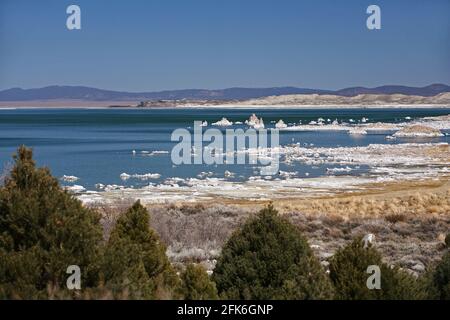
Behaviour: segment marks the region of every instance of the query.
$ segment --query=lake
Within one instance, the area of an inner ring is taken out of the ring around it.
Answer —
[[[424,117],[450,114],[450,109],[272,109],[257,110],[251,109],[184,109],[18,109],[0,110],[0,161],[5,167],[19,145],[25,145],[33,148],[35,158],[39,166],[48,166],[56,177],[75,176],[80,178],[76,181],[60,181],[64,185],[71,185],[75,183],[91,190],[96,190],[96,184],[114,184],[130,187],[140,187],[153,183],[157,184],[174,177],[186,179],[207,173],[211,176],[225,178],[225,171],[233,172],[226,179],[232,181],[245,181],[256,174],[254,165],[185,165],[173,166],[170,153],[176,142],[170,141],[171,133],[178,128],[192,129],[194,120],[206,121],[210,124],[224,117],[234,122],[244,122],[253,113],[263,118],[267,128],[274,127],[274,122],[282,119],[287,124],[306,124],[319,118],[357,123],[366,117],[368,122],[399,123]],[[404,139],[387,140],[386,136],[393,133],[385,132],[372,133],[355,137],[345,132],[315,131],[280,131],[280,145],[298,143],[303,146],[314,147],[341,147],[366,146],[370,144],[390,144],[405,143]],[[280,170],[294,172],[301,176],[316,177],[325,175],[327,167],[302,163],[291,164],[281,163]],[[426,142],[449,142],[450,138],[446,135],[438,138],[426,139]],[[363,165],[350,172],[355,175],[362,174],[366,169]],[[138,176],[134,178],[123,179],[122,173]],[[147,174],[152,174],[151,178],[141,178]],[[233,128],[240,127],[246,129],[246,125],[238,125]]]

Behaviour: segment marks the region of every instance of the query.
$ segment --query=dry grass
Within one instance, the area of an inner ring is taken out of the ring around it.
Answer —
[[[247,210],[231,206],[215,205],[211,206],[195,205],[163,206],[153,206],[148,208],[151,216],[151,225],[158,233],[163,241],[168,247],[167,253],[170,259],[175,263],[198,262],[203,262],[208,264],[219,255],[220,249],[231,234],[251,213]],[[209,264],[205,267],[211,267]]]
[[[390,223],[404,222],[406,219],[406,215],[402,214],[389,214],[385,216],[385,220]]]
[[[438,145],[431,147],[425,149],[425,155],[435,158],[439,159],[439,161],[443,160],[447,162],[450,162],[450,145],[446,144],[441,144],[443,145]]]
[[[423,272],[422,269],[441,257],[444,246],[444,239],[450,228],[450,191],[448,182],[439,182],[433,181],[419,184],[393,185],[370,192],[350,195],[344,194],[327,198],[312,198],[281,200],[274,201],[275,208],[300,229],[307,238],[318,257],[322,260],[326,260],[338,249],[356,237],[372,232],[376,237],[376,245],[384,256],[386,261],[418,273]],[[166,205],[153,205],[148,207],[151,218],[151,224],[168,248],[167,253],[172,262],[179,264],[193,261],[202,263],[209,270],[213,269],[215,261],[223,245],[234,231],[247,219],[265,205],[265,202],[255,202],[241,201],[231,205],[229,199],[221,204],[218,198],[215,204],[207,203],[182,203]],[[102,207],[105,238],[110,231],[118,214],[132,204],[122,203],[114,207]]]
[[[439,134],[440,132],[439,130],[423,125],[412,125],[403,128],[398,132],[405,133],[418,133]]]
[[[344,194],[332,197],[317,198],[291,199],[287,201],[275,201],[282,212],[288,212],[297,211],[306,214],[318,215],[316,214],[336,215],[345,219],[385,217],[394,215],[397,216],[403,215],[408,217],[413,216],[430,216],[450,215],[450,183],[447,181],[434,181],[430,182],[408,183],[399,183],[391,185],[387,185],[383,188],[374,189],[370,190],[366,193],[360,193],[353,195]]]
[[[99,204],[91,205],[90,207],[96,210],[100,213],[101,217],[101,222],[103,229],[104,240],[107,240],[115,224],[120,213],[124,212],[132,206],[134,202],[130,201],[123,201],[117,202],[113,205],[109,205]]]

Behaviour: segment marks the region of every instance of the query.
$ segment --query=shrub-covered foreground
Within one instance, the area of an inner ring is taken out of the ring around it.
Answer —
[[[318,260],[314,255],[306,240],[290,222],[278,216],[273,207],[271,205],[262,210],[257,216],[249,221],[239,230],[233,234],[224,247],[220,258],[214,271],[213,278],[224,298],[239,299],[331,299],[334,293],[330,280]]]
[[[398,268],[387,265],[374,247],[357,239],[337,252],[330,260],[329,271],[325,270],[313,253],[306,240],[298,229],[269,206],[245,223],[232,235],[223,248],[211,278],[200,265],[190,264],[182,270],[175,270],[166,255],[166,248],[150,225],[150,218],[146,209],[138,202],[120,215],[112,229],[107,240],[103,238],[99,214],[94,210],[83,207],[81,202],[60,187],[57,181],[46,168],[36,168],[30,148],[20,147],[14,157],[15,165],[0,190],[0,299],[219,299],[450,299],[450,252],[444,255],[442,261],[419,279]],[[378,268],[380,279],[379,288],[369,288],[367,284],[371,274],[368,270],[369,266]],[[69,266],[78,266],[80,273],[80,289],[69,285],[74,277]]]

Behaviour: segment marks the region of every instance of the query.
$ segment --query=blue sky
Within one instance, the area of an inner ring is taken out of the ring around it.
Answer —
[[[353,86],[374,86],[386,84],[423,85],[440,82],[450,84],[450,0],[444,0],[340,0],[128,0],[40,0],[0,0],[0,89],[15,87],[29,88],[50,85],[83,85],[116,90],[139,91],[191,88],[204,88],[292,86],[331,89]],[[73,31],[66,30],[66,7],[71,4],[80,5],[82,13],[82,29]],[[366,28],[366,9],[371,3],[381,6],[382,30],[370,31]]]

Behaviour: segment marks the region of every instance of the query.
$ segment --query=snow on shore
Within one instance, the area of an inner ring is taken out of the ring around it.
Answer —
[[[397,132],[393,136],[402,137],[435,137],[444,136],[439,130],[450,130],[450,116],[435,117],[431,117],[415,120],[410,122],[392,123],[367,123],[367,120],[363,121],[359,124],[338,123],[336,120],[332,123],[326,123],[313,121],[312,124],[288,126],[280,129],[286,131],[345,131],[352,135],[361,135],[370,133],[386,131],[387,132]]]
[[[233,123],[224,117],[221,120],[211,124],[214,126],[221,126],[225,127],[228,126],[232,126],[233,124]]]
[[[141,180],[158,179],[162,176],[161,175],[157,173],[136,174],[131,174],[123,173],[120,176],[121,180],[125,181],[130,179],[132,178]]]
[[[194,201],[204,199],[213,199],[218,197],[238,199],[257,200],[296,197],[300,194],[316,196],[341,192],[363,190],[369,185],[386,182],[433,179],[450,176],[450,146],[446,143],[420,143],[378,144],[356,147],[337,147],[329,148],[297,143],[273,148],[240,150],[235,153],[260,154],[269,154],[276,153],[280,155],[280,163],[289,165],[296,162],[304,165],[316,167],[322,166],[326,171],[323,176],[310,178],[308,172],[290,172],[280,170],[277,175],[262,177],[257,175],[249,177],[245,182],[233,181],[234,172],[225,171],[224,178],[214,177],[214,172],[203,172],[192,178],[170,177],[159,183],[150,183],[146,186],[138,189],[119,185],[104,185],[100,183],[95,186],[101,192],[87,191],[83,186],[75,185],[65,188],[75,193],[83,202],[106,202],[124,198],[140,199],[144,202]],[[352,135],[361,135],[376,132],[390,132],[394,137],[413,137],[428,138],[442,136],[442,130],[450,130],[450,115],[444,116],[413,119],[399,123],[368,123],[367,117],[348,123],[340,123],[336,120],[320,118],[305,125],[286,124],[281,120],[274,126],[281,130],[292,131],[345,131]],[[132,174],[123,173],[119,176],[123,181],[138,179],[143,181],[162,178],[159,173]],[[254,126],[263,122],[254,113],[245,123],[250,126]],[[141,151],[143,155],[167,154],[169,151]],[[231,126],[232,122],[224,118],[212,125]],[[74,182],[79,179],[74,176],[62,176],[63,181]]]
[[[439,129],[434,128],[423,125],[414,125],[403,128],[392,135],[395,137],[439,137],[443,136]]]
[[[79,180],[79,178],[75,176],[71,175],[63,175],[61,178],[62,181],[67,182],[75,182]]]
[[[95,193],[84,193],[78,196],[83,202],[112,202],[122,198],[140,199],[145,203],[162,203],[176,201],[210,200],[218,197],[236,199],[257,200],[296,197],[300,194],[306,196],[317,196],[345,191],[350,192],[363,190],[372,184],[399,181],[411,181],[444,177],[450,177],[449,161],[450,157],[450,146],[446,143],[404,143],[394,145],[374,144],[362,147],[341,147],[335,148],[313,147],[303,147],[298,144],[279,147],[282,163],[298,162],[310,165],[323,165],[328,167],[326,176],[311,178],[300,178],[299,172],[291,172],[281,171],[276,175],[270,176],[270,180],[260,176],[254,176],[243,182],[235,182],[222,178],[212,177],[209,173],[201,174],[195,178],[183,178],[175,177],[169,178],[158,184],[153,184],[137,189],[121,186],[103,186],[103,192]],[[353,175],[353,168],[366,165],[369,169],[367,173],[362,175]],[[141,176],[151,177],[153,173],[149,175],[133,175],[137,178]],[[75,187],[73,191],[77,193],[83,192]]]

